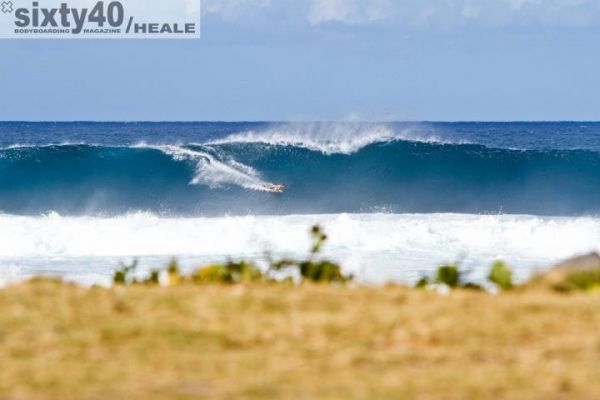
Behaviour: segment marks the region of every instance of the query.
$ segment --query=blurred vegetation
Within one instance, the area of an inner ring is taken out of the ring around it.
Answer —
[[[177,260],[172,258],[164,273],[159,270],[152,270],[149,277],[139,282],[133,276],[137,268],[137,261],[128,266],[123,265],[114,273],[113,280],[114,285],[143,284],[156,284],[163,283],[169,286],[174,286],[186,282],[190,282],[198,284],[236,284],[263,281],[274,281],[272,276],[278,273],[283,273],[288,277],[283,280],[288,281],[292,275],[298,276],[302,282],[307,281],[318,283],[345,283],[353,280],[353,276],[343,274],[341,266],[333,261],[320,259],[318,257],[328,238],[320,226],[314,225],[310,232],[312,240],[309,257],[304,260],[287,259],[275,260],[270,260],[268,269],[265,273],[253,262],[244,260],[238,261],[229,261],[223,264],[212,264],[197,269],[189,275],[183,274]],[[161,276],[166,273],[166,280],[161,281]]]
[[[415,288],[422,289],[430,287],[432,285],[444,285],[451,289],[455,289],[460,287],[467,288],[479,288],[479,286],[474,284],[468,283],[464,285],[461,285],[461,280],[462,274],[458,265],[456,264],[446,264],[438,267],[434,278],[432,278],[425,276],[421,277],[415,284]]]
[[[253,262],[243,261],[238,262],[230,261],[225,264],[215,264],[206,266],[193,272],[190,279],[195,283],[209,284],[211,283],[234,284],[259,281],[264,279],[264,274]]]
[[[451,288],[455,288],[459,286],[460,282],[461,275],[458,265],[453,264],[439,266],[436,273],[435,282],[439,284],[444,284]]]
[[[563,281],[553,285],[554,289],[561,292],[580,291],[588,291],[600,289],[600,268],[585,270],[569,272]]]
[[[121,263],[120,268],[115,271],[113,275],[113,283],[116,285],[125,285],[135,283],[135,279],[133,276],[137,268],[138,262],[139,261],[135,260],[131,264],[127,265]]]
[[[446,264],[438,267],[434,279],[424,276],[415,283],[415,288],[421,289],[426,288],[433,284],[444,285],[451,289],[455,289],[459,288],[463,289],[482,290],[482,286],[472,282],[464,281],[464,274],[457,264]],[[514,288],[512,277],[512,271],[504,262],[498,261],[492,265],[488,276],[488,280],[496,285],[500,290],[509,290]]]
[[[514,288],[513,275],[511,269],[502,261],[498,261],[493,264],[487,279],[492,283],[495,284],[498,289],[506,291]]]
[[[415,287],[415,288],[419,289],[423,289],[430,285],[430,281],[428,277],[422,277],[416,282]]]
[[[308,282],[330,284],[344,284],[353,280],[355,276],[345,274],[338,263],[320,257],[321,251],[329,239],[320,226],[316,225],[310,229],[311,242],[307,259],[294,259],[290,258],[276,259],[268,258],[268,267],[263,270],[256,263],[246,260],[230,260],[225,263],[216,263],[201,267],[188,274],[183,273],[177,259],[171,259],[165,269],[152,269],[147,277],[140,279],[137,273],[138,261],[134,260],[131,264],[121,264],[120,268],[114,271],[113,280],[114,285],[155,285],[174,286],[185,283],[200,284],[218,284],[229,285],[260,282],[273,282],[284,284]],[[564,272],[552,270],[523,284],[531,286],[545,282],[545,286],[561,292],[580,291],[588,291],[600,289],[600,267],[596,268],[576,269]],[[461,269],[459,263],[440,265],[432,276],[424,276],[415,284],[416,288],[434,288],[438,285],[452,289],[464,289],[483,290],[483,286],[466,280],[467,273]],[[502,291],[508,291],[515,288],[512,271],[504,261],[496,261],[490,268],[486,279]],[[559,279],[550,282],[545,278],[558,275]]]
[[[311,230],[312,244],[309,259],[305,260],[284,259],[277,261],[271,261],[270,268],[273,271],[297,273],[303,281],[309,281],[317,283],[344,283],[353,280],[353,275],[344,275],[340,265],[328,260],[318,260],[317,258],[328,238],[320,226],[314,225]]]
[[[328,238],[326,234],[325,234],[320,226],[316,225],[311,228],[311,234],[313,242],[311,250],[311,254],[314,258],[321,250]]]

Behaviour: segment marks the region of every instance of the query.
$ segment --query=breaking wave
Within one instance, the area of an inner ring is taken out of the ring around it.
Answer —
[[[588,150],[519,150],[499,149],[471,144],[441,143],[434,140],[405,140],[382,131],[371,137],[349,135],[347,142],[340,137],[298,141],[291,133],[288,140],[275,130],[259,137],[249,133],[204,144],[161,145],[145,144],[106,146],[75,144],[12,147],[0,150],[0,212],[36,215],[53,210],[65,215],[118,214],[141,210],[170,215],[224,215],[362,212],[425,212],[502,213],[549,215],[597,215],[600,211],[600,152]],[[279,183],[287,185],[285,193],[273,194],[273,185]]]
[[[324,249],[324,256],[340,261],[345,268],[363,280],[374,281],[393,280],[414,281],[424,274],[430,274],[440,263],[460,261],[475,281],[483,282],[489,266],[494,260],[502,259],[510,263],[519,279],[525,279],[539,268],[543,268],[573,255],[600,250],[600,219],[592,217],[567,218],[513,215],[425,214],[339,214],[309,215],[165,218],[149,213],[139,212],[115,217],[68,217],[52,213],[42,216],[26,216],[0,215],[0,263],[4,266],[0,272],[0,285],[28,275],[42,273],[58,274],[85,283],[109,283],[112,270],[122,261],[138,258],[145,270],[165,264],[171,256],[177,256],[187,269],[208,263],[225,261],[228,257],[252,259],[264,263],[263,251],[269,250],[273,255],[298,257],[306,255],[310,247],[308,228],[315,223],[321,224],[331,237]]]
[[[394,129],[386,125],[378,124],[352,123],[335,122],[329,123],[317,122],[319,123],[296,123],[272,124],[269,128],[256,131],[247,131],[230,135],[209,143],[215,145],[248,143],[298,147],[320,152],[329,155],[337,153],[342,154],[352,154],[371,144],[397,140],[430,143],[446,143],[465,144],[467,141],[452,142],[432,134],[422,134],[417,126]]]

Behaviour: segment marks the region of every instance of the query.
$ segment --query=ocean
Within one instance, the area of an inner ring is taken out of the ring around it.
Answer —
[[[113,270],[123,263],[140,260],[140,273],[163,265],[175,255],[186,269],[230,258],[250,258],[264,264],[266,255],[299,256],[308,253],[310,225],[321,224],[330,237],[323,255],[338,261],[363,282],[412,282],[435,269],[440,263],[459,262],[471,280],[483,282],[490,264],[499,258],[510,263],[520,280],[564,258],[600,249],[600,122],[361,123],[357,122],[317,123],[250,122],[146,123],[60,123],[0,122],[0,284],[40,274],[56,275],[85,284],[109,284]],[[285,184],[284,193],[273,193],[273,184]]]

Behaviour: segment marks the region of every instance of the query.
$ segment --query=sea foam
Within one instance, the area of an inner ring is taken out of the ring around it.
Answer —
[[[318,122],[308,123],[291,123],[273,124],[267,128],[257,131],[251,130],[231,135],[208,143],[212,145],[242,143],[262,143],[271,145],[300,147],[326,154],[352,154],[371,144],[399,140],[429,143],[451,143],[438,136],[427,134],[422,134],[418,126],[397,128],[381,123],[373,124],[346,122]],[[464,144],[464,140],[452,143]]]
[[[52,213],[41,217],[0,215],[0,264],[12,266],[10,270],[3,269],[13,280],[16,276],[44,272],[57,273],[86,283],[105,282],[119,262],[140,258],[143,268],[157,267],[173,256],[179,257],[188,268],[204,263],[225,260],[229,257],[254,259],[262,263],[266,251],[278,256],[304,256],[310,248],[308,230],[312,224],[321,224],[331,239],[324,248],[324,255],[342,263],[346,269],[366,281],[413,281],[423,274],[431,273],[439,263],[460,261],[475,280],[483,281],[488,267],[494,260],[503,259],[513,267],[521,280],[537,270],[572,255],[600,249],[600,217],[542,217],[522,215],[425,214],[351,214],[225,217],[205,218],[164,218],[148,213],[138,213],[112,218],[84,217],[66,217]]]
[[[247,189],[261,191],[269,191],[269,187],[274,184],[262,179],[258,171],[253,168],[235,160],[233,158],[224,156],[213,151],[211,155],[210,149],[205,149],[208,151],[201,151],[176,145],[149,145],[141,143],[133,147],[156,149],[170,156],[176,161],[183,161],[188,160],[194,162],[196,166],[196,173],[189,183],[195,185],[206,185],[212,188],[218,188],[224,185],[235,185]]]

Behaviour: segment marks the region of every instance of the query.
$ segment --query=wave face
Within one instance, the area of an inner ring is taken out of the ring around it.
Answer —
[[[387,138],[356,147],[346,146],[344,151],[334,151],[330,144],[327,151],[312,144],[290,143],[285,141],[243,140],[234,137],[209,144],[169,145],[148,145],[144,144],[117,146],[75,144],[11,147],[0,150],[0,212],[15,214],[38,214],[50,211],[71,215],[117,214],[138,210],[174,215],[271,214],[362,212],[426,213],[437,212],[493,213],[564,215],[598,214],[600,207],[600,152],[589,150],[521,150],[497,149],[475,144],[459,144]],[[283,183],[288,187],[284,194],[269,193],[272,183]]]

